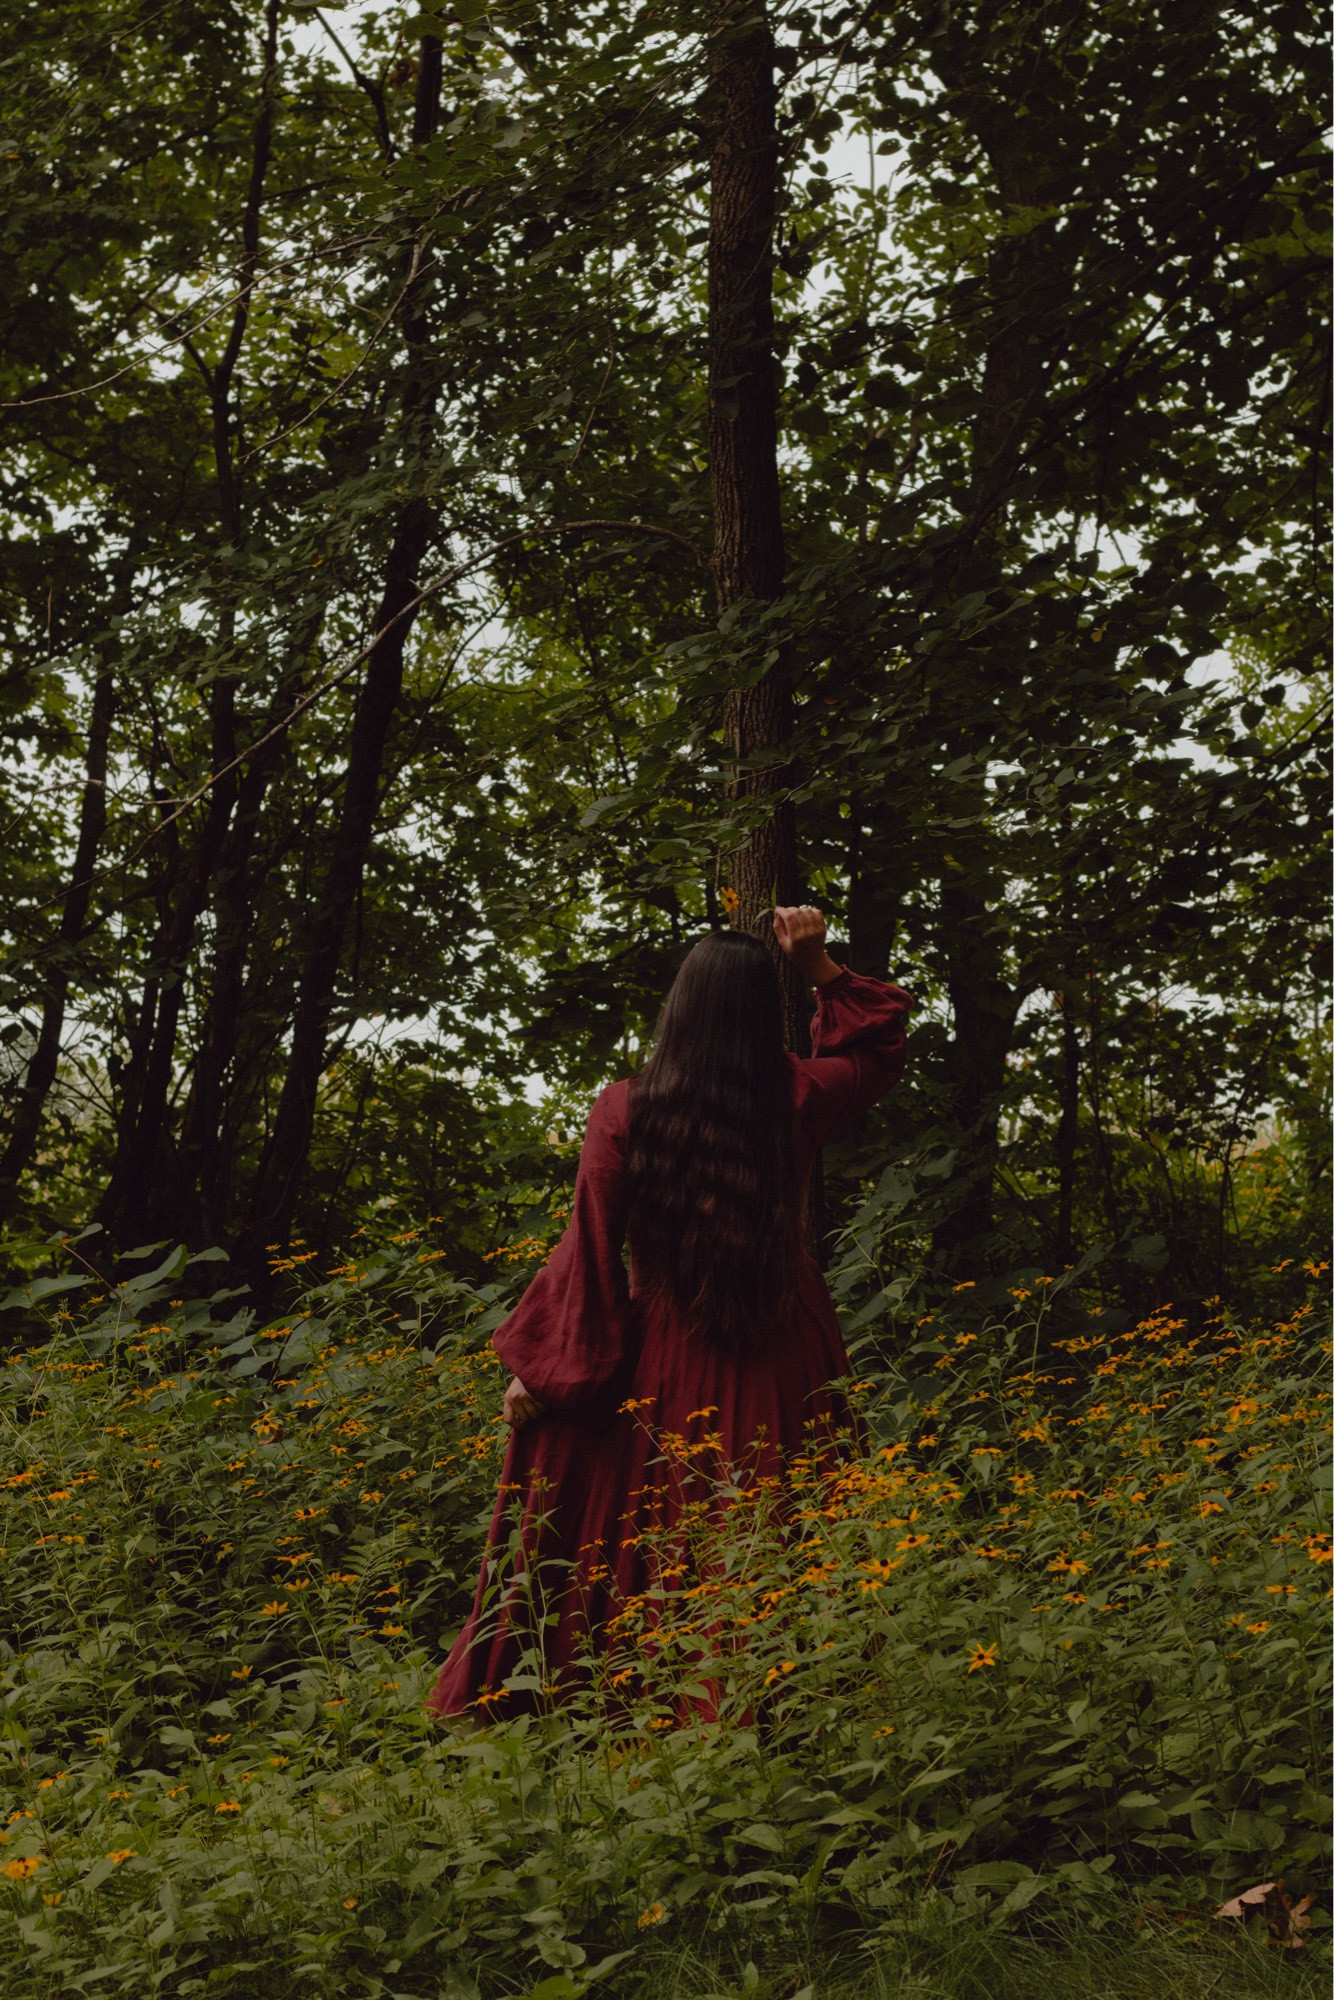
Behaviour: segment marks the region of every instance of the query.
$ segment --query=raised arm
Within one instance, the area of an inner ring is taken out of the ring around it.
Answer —
[[[779,906],[774,913],[774,930],[780,945],[799,973],[819,990],[839,976],[844,969],[829,956],[826,947],[826,923],[822,912],[814,906]]]
[[[831,960],[825,947],[825,921],[819,910],[806,907],[776,909],[774,921],[777,939],[799,970],[817,987],[818,1003],[812,1026],[812,1057],[799,1063],[798,1103],[801,1115],[815,1125],[815,1143],[820,1144],[847,1126],[900,1079],[906,1059],[906,1020],[913,1003],[910,994],[896,985],[855,973]]]

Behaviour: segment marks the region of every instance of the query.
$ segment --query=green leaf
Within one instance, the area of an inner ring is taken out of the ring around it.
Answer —
[[[90,1278],[79,1276],[56,1277],[52,1276],[32,1280],[29,1285],[11,1291],[0,1299],[0,1311],[33,1305],[45,1299],[84,1288],[92,1282]]]

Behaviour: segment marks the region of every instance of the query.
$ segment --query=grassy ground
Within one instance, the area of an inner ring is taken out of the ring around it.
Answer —
[[[1198,1925],[1112,1930],[1079,1939],[1051,1934],[1033,1937],[956,1931],[921,1935],[899,1949],[820,1970],[805,1966],[767,1974],[757,1966],[726,1969],[705,1963],[693,1950],[662,1956],[631,1990],[637,2000],[787,2000],[802,1994],[806,2000],[1270,2000],[1270,1996],[1324,1996],[1329,1986],[1329,1958],[1323,1953],[1294,1954],[1267,1949],[1258,1937],[1227,1940]]]

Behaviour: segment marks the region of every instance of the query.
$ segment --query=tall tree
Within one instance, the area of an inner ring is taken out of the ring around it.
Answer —
[[[773,938],[767,918],[775,903],[797,902],[799,883],[795,819],[784,756],[792,731],[792,697],[786,644],[763,616],[783,595],[785,560],[778,460],[778,382],[774,351],[773,256],[779,166],[773,36],[764,9],[743,1],[722,12],[711,31],[709,77],[710,163],[708,242],[708,434],[714,526],[713,566],[718,609],[734,635],[747,676],[724,697],[724,731],[732,766],[726,791],[738,807],[736,843],[727,857],[734,926]],[[804,992],[786,960],[776,953],[783,982],[788,1039],[794,1048],[809,1047]],[[756,679],[752,665],[758,651],[762,670]]]
[[[97,1214],[123,1238],[148,1233],[174,1208],[175,1169],[167,1156],[166,1113],[174,1079],[180,1023],[193,944],[225,846],[237,797],[236,665],[231,656],[236,637],[236,605],[230,593],[224,597],[219,623],[216,662],[208,691],[210,782],[202,823],[192,847],[183,850],[179,876],[167,892],[167,906],[150,950],[125,1089],[126,1109],[110,1178]],[[280,0],[267,0],[262,27],[258,81],[229,320],[220,352],[211,362],[187,336],[184,343],[202,378],[207,398],[215,477],[220,540],[223,552],[237,552],[243,535],[243,504],[237,457],[236,373],[250,325],[260,258],[260,231],[277,114]]]
[[[415,620],[433,528],[432,508],[422,486],[435,397],[428,314],[430,238],[414,240],[402,286],[403,331],[408,358],[402,392],[400,446],[414,490],[399,510],[393,528],[372,640],[353,718],[340,811],[305,942],[302,972],[283,1087],[237,1251],[238,1260],[262,1283],[268,1246],[286,1241],[310,1144],[320,1077],[325,1065],[328,1027],[349,921],[358,899],[375,825],[386,745],[402,687],[405,649]],[[430,32],[419,43],[412,143],[417,152],[429,145],[439,124],[443,44]]]
[[[28,1059],[10,1131],[0,1161],[0,1217],[13,1207],[19,1181],[31,1164],[39,1139],[47,1098],[56,1077],[70,989],[72,965],[86,927],[94,877],[107,820],[106,792],[110,742],[117,697],[116,676],[110,666],[104,666],[93,685],[77,836],[68,885],[63,896],[35,1045]]]

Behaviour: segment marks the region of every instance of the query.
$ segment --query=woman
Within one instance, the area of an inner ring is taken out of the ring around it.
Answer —
[[[663,1435],[699,1445],[709,1435],[725,1460],[774,1477],[788,1455],[847,1426],[848,1412],[832,1383],[847,1372],[847,1357],[827,1288],[802,1236],[807,1186],[819,1150],[897,1081],[904,1065],[908,993],[841,967],[828,956],[821,912],[788,906],[773,914],[778,944],[819,993],[809,1060],[785,1054],[777,970],[763,942],[739,931],[705,937],[688,955],[663,1006],[653,1053],[639,1077],[603,1089],[588,1120],[569,1227],[493,1343],[512,1375],[502,1411],[513,1431],[475,1604],[426,1705],[442,1718],[494,1703],[506,1711],[560,1691],[578,1652],[647,1581],[638,1537],[649,1515],[659,1528],[681,1497],[658,1473]],[[497,1583],[507,1552],[518,1559],[507,1581]],[[621,1258],[628,1240],[632,1277]]]

